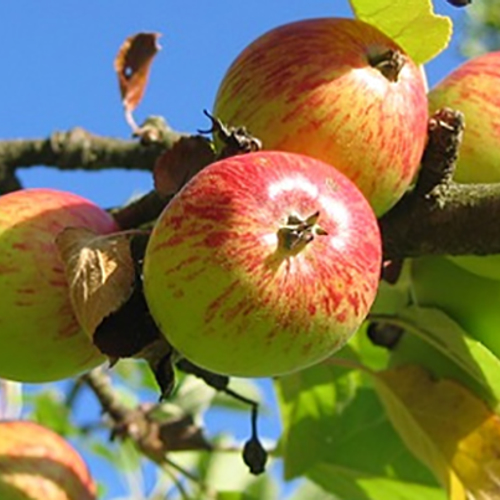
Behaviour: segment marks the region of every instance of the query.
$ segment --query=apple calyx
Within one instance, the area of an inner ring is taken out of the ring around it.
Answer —
[[[406,61],[406,57],[399,50],[389,49],[381,53],[377,52],[369,55],[368,58],[369,64],[374,68],[380,71],[385,78],[391,82],[397,82],[400,73]]]
[[[303,249],[304,247],[314,239],[315,235],[325,235],[328,233],[316,223],[319,218],[320,212],[317,211],[304,219],[296,214],[289,215],[287,219],[286,224],[279,228],[277,233],[278,239],[278,249],[289,251],[296,253]]]

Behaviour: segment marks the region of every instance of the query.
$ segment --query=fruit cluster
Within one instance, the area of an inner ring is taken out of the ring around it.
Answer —
[[[302,369],[333,354],[355,333],[366,318],[377,292],[382,255],[381,239],[376,218],[389,210],[403,195],[415,179],[426,142],[428,112],[447,105],[465,111],[468,126],[457,170],[458,182],[497,181],[494,146],[498,141],[499,101],[485,91],[500,77],[497,53],[469,62],[428,94],[423,72],[395,42],[372,26],[358,20],[326,18],[296,22],[272,30],[249,45],[232,64],[219,87],[213,114],[229,126],[243,126],[263,142],[263,150],[221,159],[200,171],[181,189],[155,222],[144,256],[143,277],[144,296],[154,321],[176,351],[197,365],[217,373],[241,376],[274,376]],[[55,239],[65,227],[83,227],[100,235],[120,231],[112,217],[102,209],[72,194],[33,188],[4,196],[0,200],[0,288],[3,292],[0,338],[0,376],[18,381],[41,382],[73,376],[102,362],[105,357],[81,328],[69,297],[69,284]],[[487,259],[457,259],[458,263],[482,275],[496,272]],[[479,153],[484,169],[474,169]],[[487,108],[491,119],[477,118]]]

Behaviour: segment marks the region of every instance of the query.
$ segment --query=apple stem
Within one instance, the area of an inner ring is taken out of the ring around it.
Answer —
[[[406,61],[406,57],[399,51],[394,49],[390,49],[382,53],[373,54],[369,56],[369,61],[370,65],[380,71],[385,78],[392,82],[396,82],[401,71]]]
[[[314,239],[315,235],[325,235],[328,233],[317,224],[320,213],[318,210],[304,219],[294,214],[288,216],[285,226],[280,227],[277,233],[278,239],[278,248],[287,250],[288,251],[298,252]]]

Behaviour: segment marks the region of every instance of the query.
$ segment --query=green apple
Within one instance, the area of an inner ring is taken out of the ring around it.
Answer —
[[[15,420],[11,421],[0,421],[0,500],[96,500],[96,486],[83,459],[69,443],[57,434],[47,428],[29,421]]]
[[[465,117],[465,129],[454,178],[459,183],[492,183],[500,182],[500,100],[497,95],[500,84],[500,52],[492,52],[469,60],[453,71],[428,93],[430,113],[446,106],[461,111]],[[490,278],[500,279],[500,255],[484,256],[464,256],[450,257],[454,262],[479,275]]]
[[[340,170],[359,187],[371,204],[377,215],[383,214],[398,201],[414,178],[420,163],[427,136],[428,110],[425,79],[421,70],[396,43],[374,27],[359,20],[338,18],[319,18],[299,21],[273,29],[250,44],[231,65],[218,89],[213,114],[229,125],[243,126],[262,141],[265,149],[295,152],[318,158]]]
[[[480,341],[496,355],[500,357],[500,281],[482,277],[470,272],[455,264],[447,258],[440,256],[436,256],[413,259],[411,265],[412,286],[417,305],[439,308],[460,325],[470,336]]]

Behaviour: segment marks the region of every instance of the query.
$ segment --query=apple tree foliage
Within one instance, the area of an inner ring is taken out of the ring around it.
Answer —
[[[377,299],[363,327],[343,349],[323,363],[267,382],[274,388],[282,431],[274,440],[258,437],[259,420],[273,403],[264,399],[260,385],[250,379],[229,379],[179,363],[172,374],[149,353],[140,353],[144,359],[122,359],[110,370],[97,369],[77,379],[49,385],[27,387],[22,394],[20,384],[0,380],[2,418],[17,418],[23,406],[23,415],[43,424],[71,440],[86,456],[107,462],[126,483],[132,498],[140,498],[146,475],[151,486],[148,498],[244,500],[298,499],[365,500],[445,500],[486,499],[500,497],[500,361],[497,351],[472,335],[467,326],[437,307],[417,305],[411,279],[411,257],[431,253],[500,253],[498,238],[484,242],[485,223],[464,231],[460,224],[448,234],[439,233],[441,222],[420,199],[409,198],[381,219],[385,255],[393,261],[384,271]],[[185,136],[167,128],[155,117],[138,126],[132,115],[144,92],[150,66],[156,51],[156,34],[142,34],[125,42],[115,62],[118,75],[131,58],[137,63],[131,75],[119,80],[127,119],[139,140],[132,142],[75,134],[58,137],[62,150],[81,152],[90,140],[95,151],[107,151],[83,162],[84,168],[96,163],[134,168],[147,165],[163,192],[176,193],[183,181],[214,160],[203,135]],[[418,63],[424,64],[445,49],[453,31],[450,19],[434,14],[431,0],[351,0],[354,16],[373,24],[398,41]],[[498,48],[499,11],[496,1],[476,1],[468,8],[465,47],[468,53]],[[497,186],[486,189],[451,186],[444,200],[455,207],[457,214],[481,213],[481,200],[500,200]],[[114,212],[122,227],[136,227],[156,216],[164,205],[154,192],[127,207],[119,207]],[[213,416],[248,418],[249,436],[238,440],[230,432],[230,418],[225,433],[212,435],[203,424]],[[11,169],[3,169],[0,187],[4,193],[21,187],[13,171],[28,160],[22,144],[19,150],[9,147]],[[430,139],[423,165],[430,169],[438,163],[453,164],[455,157],[439,158],[439,140]],[[104,412],[85,422],[80,418],[78,410],[96,400]],[[453,128],[461,119],[449,114],[449,151],[459,147],[459,135]],[[281,465],[285,481],[301,479],[286,496],[276,473]],[[126,331],[130,316],[119,317],[120,308],[115,304],[113,319]],[[415,189],[416,196],[436,180],[427,174]],[[36,157],[36,163],[59,166],[57,155],[48,158]],[[112,362],[127,354],[105,344]],[[101,329],[94,327],[94,341],[103,349]],[[131,55],[130,47],[141,38],[139,54]],[[140,300],[135,297],[134,314],[142,314]],[[101,498],[106,498],[107,484],[99,484]],[[168,396],[158,401],[159,387]],[[71,154],[64,159],[65,167],[71,166]],[[478,203],[459,202],[469,196]],[[223,133],[225,125],[213,121]]]

